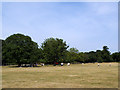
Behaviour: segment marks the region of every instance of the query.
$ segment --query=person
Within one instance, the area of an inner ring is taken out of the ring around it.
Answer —
[[[61,66],[63,66],[63,63],[61,63]]]
[[[58,62],[56,62],[56,65],[58,65]]]
[[[67,63],[67,66],[70,66],[70,63]]]
[[[54,66],[56,66],[56,62],[54,62]]]
[[[35,66],[37,67],[38,64],[36,62]]]
[[[98,68],[100,66],[99,62],[98,64]]]
[[[44,66],[44,63],[40,64],[43,66]]]
[[[111,63],[109,63],[109,66],[111,66]]]

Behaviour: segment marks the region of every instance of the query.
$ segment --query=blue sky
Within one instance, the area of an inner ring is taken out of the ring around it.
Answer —
[[[9,36],[13,34],[19,33],[30,36],[31,37],[33,41],[37,42],[40,47],[42,42],[43,43],[45,39],[52,37],[55,38],[60,38],[67,42],[67,43],[70,47],[70,48],[74,47],[78,49],[81,52],[100,50],[102,50],[102,47],[105,45],[109,47],[111,52],[115,52],[118,51],[118,3],[116,2],[88,2],[79,2],[77,3],[69,2],[22,2],[7,2],[2,4],[2,39],[6,39]]]

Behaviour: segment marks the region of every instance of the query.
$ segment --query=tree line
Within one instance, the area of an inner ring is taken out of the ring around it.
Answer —
[[[103,46],[103,50],[99,50],[87,52],[78,52],[80,51],[76,48],[72,48],[68,49],[70,47],[65,43],[67,42],[62,40],[64,39],[54,38],[49,38],[44,41],[41,46],[40,48],[37,43],[32,40],[30,36],[26,36],[23,34],[21,34],[17,33],[19,34],[14,34],[6,38],[5,40],[0,40],[1,41],[2,41],[2,65],[18,64],[16,65],[21,66],[23,64],[30,64],[32,66],[36,63],[43,63],[48,64],[61,63],[61,62],[66,63],[91,63],[100,62],[98,63],[107,62],[119,62],[120,60],[120,52],[116,52],[111,54],[108,47],[107,46]]]

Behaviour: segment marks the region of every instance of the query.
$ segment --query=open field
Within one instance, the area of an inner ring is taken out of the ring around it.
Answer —
[[[85,65],[79,64],[73,64],[70,66],[66,66],[66,65],[62,67],[60,66],[52,66],[52,65],[40,67],[23,67],[21,68],[17,67],[13,67],[3,66],[2,69],[2,80],[3,88],[118,88],[118,63],[112,63],[112,64],[111,68],[108,63],[101,63],[99,68],[98,66],[97,68],[97,62],[96,64],[90,63],[88,64],[83,64]]]

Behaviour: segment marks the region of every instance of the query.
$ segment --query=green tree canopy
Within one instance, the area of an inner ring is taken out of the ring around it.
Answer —
[[[102,55],[103,62],[108,62],[112,61],[112,58],[110,54],[110,51],[107,50],[110,49],[106,46],[103,46]]]
[[[76,48],[70,48],[68,51],[72,53],[79,53],[79,50]]]
[[[116,52],[112,54],[113,61],[118,62],[120,62],[120,52]]]
[[[79,62],[79,54],[77,53],[79,53],[78,49],[74,48],[70,48],[66,54],[66,58],[67,62],[71,62],[74,63]]]
[[[63,39],[55,38],[49,38],[45,40],[42,44],[41,48],[38,48],[38,44],[32,40],[29,36],[26,36],[22,34],[13,34],[4,40],[0,40],[1,43],[2,41],[2,45],[0,42],[0,48],[2,51],[2,53],[0,49],[0,57],[2,56],[2,63],[3,65],[8,63],[11,64],[18,64],[18,66],[21,66],[21,64],[31,64],[32,67],[34,63],[40,62],[45,63],[52,64],[56,62],[63,62],[68,63],[68,62],[72,63],[76,63],[81,62],[79,63],[97,62],[109,62],[113,61],[117,62],[120,61],[120,52],[116,52],[111,55],[111,54],[108,47],[107,46],[103,46],[103,50],[99,50],[87,52],[78,52],[80,51],[76,48],[72,48],[68,49],[69,46],[66,43]]]
[[[3,52],[4,57],[3,58],[5,61],[6,59],[8,63],[15,63],[19,65],[17,66],[21,66],[22,63],[32,63],[36,62],[37,58],[34,58],[35,54],[36,56],[36,51],[38,50],[38,46],[37,43],[36,43],[33,41],[32,40],[29,36],[26,36],[22,34],[14,34],[10,36],[4,41],[3,46],[4,47]]]
[[[47,39],[43,42],[41,47],[43,51],[44,55],[44,59],[48,61],[46,62],[53,64],[51,63],[58,62],[62,62],[63,60],[61,59],[64,59],[64,55],[66,51],[66,50],[68,47],[66,43],[66,42],[61,39],[55,38],[49,38]]]

